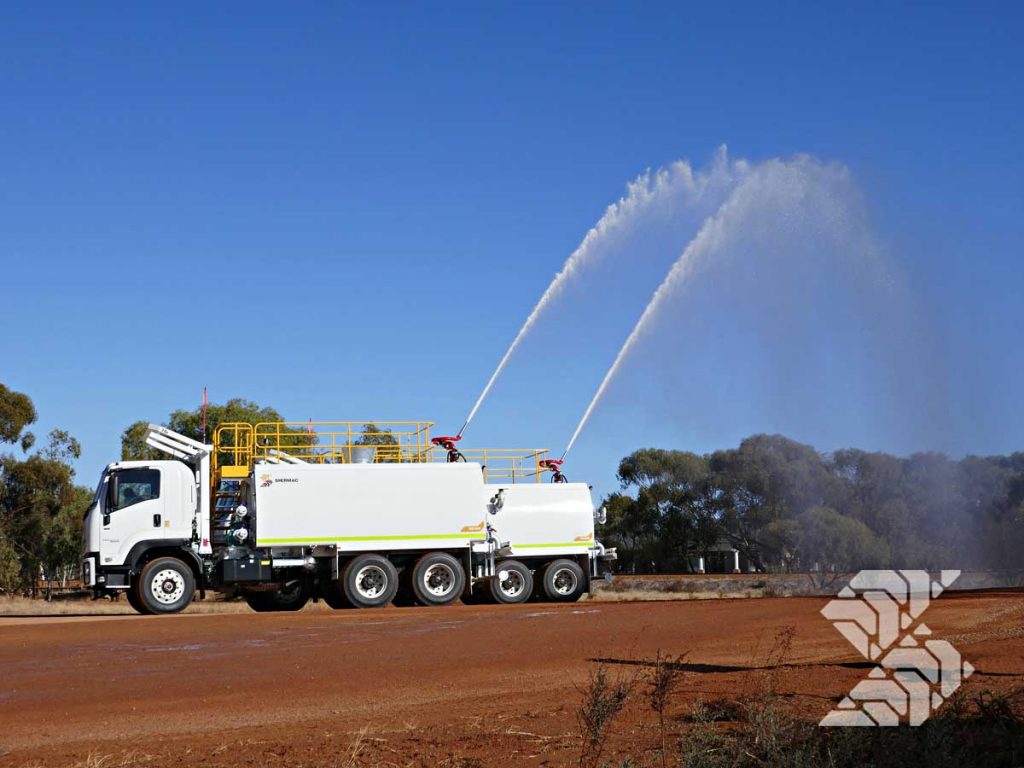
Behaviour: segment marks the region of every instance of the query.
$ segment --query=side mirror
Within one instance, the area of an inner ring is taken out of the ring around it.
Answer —
[[[607,521],[607,510],[603,505],[600,509],[595,511],[594,515],[594,519],[597,524],[605,524]]]
[[[107,486],[106,501],[105,505],[106,509],[105,521],[111,511],[115,510],[117,505],[119,486],[118,475],[115,473],[109,477]]]

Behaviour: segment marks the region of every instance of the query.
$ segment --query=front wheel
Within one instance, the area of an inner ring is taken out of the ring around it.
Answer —
[[[585,588],[585,576],[582,568],[576,562],[566,559],[559,559],[546,566],[542,576],[542,587],[544,595],[551,601],[560,602],[573,602],[579,599]]]
[[[498,563],[496,567],[497,574],[489,583],[490,593],[496,602],[504,604],[514,604],[527,602],[533,591],[533,579],[531,571],[521,562],[514,560],[506,560]]]
[[[189,566],[175,557],[160,557],[146,564],[141,572],[138,583],[138,598],[147,613],[162,614],[176,613],[185,609],[193,599],[195,591],[195,578]]]
[[[363,554],[352,559],[345,568],[341,576],[342,592],[349,603],[355,608],[374,608],[386,606],[394,597],[398,589],[398,573],[394,565],[384,556],[373,554]]]

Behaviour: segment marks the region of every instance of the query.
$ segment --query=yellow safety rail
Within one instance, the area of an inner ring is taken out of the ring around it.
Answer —
[[[214,477],[245,477],[256,461],[297,459],[309,463],[418,463],[447,461],[447,451],[431,443],[430,434],[433,423],[424,421],[348,421],[340,422],[294,421],[251,424],[239,422],[223,423],[214,431],[212,465]],[[539,463],[547,457],[548,449],[480,448],[460,450],[466,460],[481,463],[487,482],[540,482],[546,470]]]
[[[540,466],[540,462],[547,457],[548,449],[522,448],[468,448],[460,450],[466,461],[480,463],[483,468],[485,482],[541,482],[543,474],[548,471]],[[447,452],[441,449],[435,449],[431,461],[447,461]]]

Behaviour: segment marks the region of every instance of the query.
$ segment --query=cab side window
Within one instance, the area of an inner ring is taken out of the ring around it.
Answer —
[[[117,495],[114,510],[122,509],[147,500],[159,498],[160,492],[160,473],[158,469],[140,468],[118,471],[117,476]]]

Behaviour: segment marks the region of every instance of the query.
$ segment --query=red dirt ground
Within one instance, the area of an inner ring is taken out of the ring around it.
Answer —
[[[600,657],[614,674],[633,675],[658,653],[684,657],[688,666],[669,709],[682,714],[694,699],[742,698],[769,684],[806,717],[821,718],[867,671],[841,663],[861,661],[845,639],[819,614],[823,597],[690,602],[582,603],[572,605],[470,606],[332,612],[318,605],[294,614],[239,614],[156,617],[0,618],[0,767],[33,765],[262,766],[350,765],[551,766],[574,764],[580,747],[575,715],[582,685]],[[978,670],[964,685],[969,692],[1024,686],[1024,592],[946,594],[929,608],[926,621],[936,635],[953,643]],[[619,723],[609,753],[648,749],[652,715],[638,706]],[[792,643],[780,660],[775,639],[792,627]],[[773,672],[764,667],[782,661]]]

